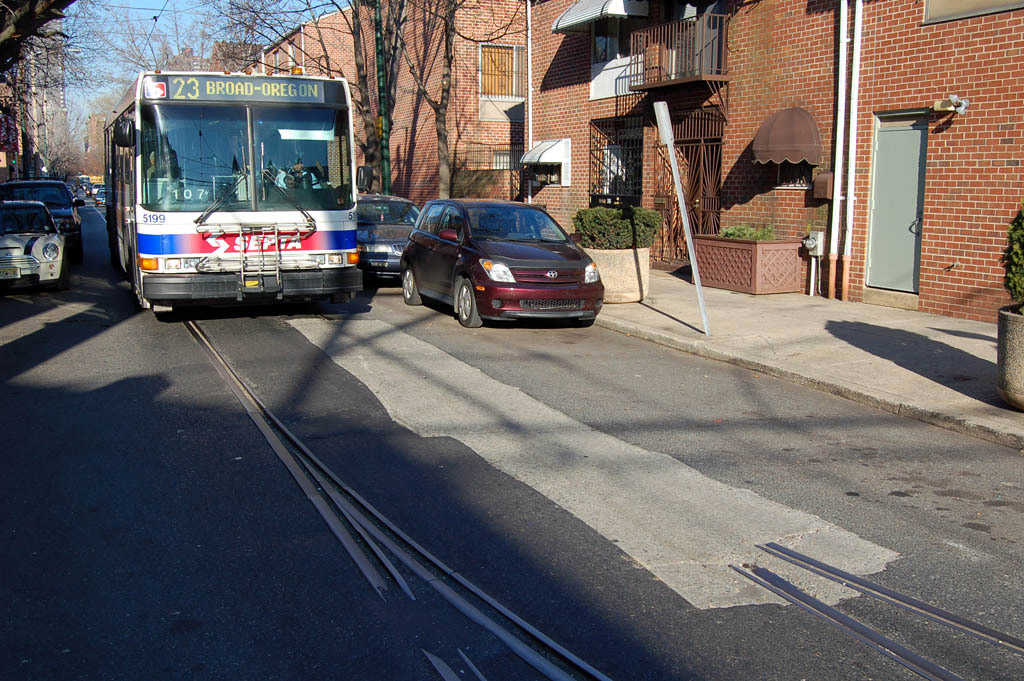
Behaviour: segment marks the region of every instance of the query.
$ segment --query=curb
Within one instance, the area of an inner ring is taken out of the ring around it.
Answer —
[[[688,341],[635,324],[598,315],[596,322],[598,326],[701,357],[730,364],[826,392],[900,416],[909,418],[1015,449],[1024,454],[1024,435],[1009,432],[977,423],[965,418],[915,406],[898,400],[882,397],[838,383],[806,376],[790,370],[725,352],[709,346],[701,341]]]

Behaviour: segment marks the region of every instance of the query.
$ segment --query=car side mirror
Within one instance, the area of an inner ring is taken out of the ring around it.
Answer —
[[[453,229],[441,229],[438,235],[440,239],[448,241],[457,242],[459,239],[458,232]]]
[[[373,170],[371,166],[364,165],[359,167],[357,170],[356,183],[358,191],[362,193],[368,192],[372,186],[373,180]]]
[[[574,233],[569,234],[569,237],[572,242],[579,245],[582,241],[582,235],[576,232],[572,232]]]
[[[73,201],[73,205],[76,207],[82,207],[86,204],[85,203],[84,199],[79,198],[75,198]]]

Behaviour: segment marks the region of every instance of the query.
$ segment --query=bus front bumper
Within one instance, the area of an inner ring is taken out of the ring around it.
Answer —
[[[363,272],[354,266],[317,270],[282,271],[280,283],[273,274],[247,275],[244,284],[237,273],[171,274],[144,274],[142,282],[144,298],[155,303],[209,303],[239,301],[322,298],[337,294],[355,293],[362,290]]]

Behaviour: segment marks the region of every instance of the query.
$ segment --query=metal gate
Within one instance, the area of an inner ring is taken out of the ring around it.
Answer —
[[[720,227],[722,172],[722,142],[726,121],[724,114],[718,107],[707,107],[683,112],[673,123],[677,159],[679,164],[684,196],[692,230],[697,234],[717,234]],[[654,206],[665,217],[665,226],[652,249],[652,259],[674,267],[689,261],[681,218],[678,213],[670,164],[666,148],[655,139],[654,143],[660,163],[656,164],[653,190]]]

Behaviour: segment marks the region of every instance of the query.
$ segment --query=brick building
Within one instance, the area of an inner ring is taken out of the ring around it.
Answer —
[[[577,209],[601,202],[636,203],[661,209],[669,219],[655,257],[672,264],[686,257],[665,168],[665,151],[657,141],[651,103],[662,99],[670,104],[679,156],[685,161],[691,222],[699,232],[736,224],[772,224],[780,236],[798,236],[821,229],[839,257],[821,281],[824,292],[840,296],[846,267],[847,298],[993,322],[997,308],[1007,302],[999,261],[1007,227],[1024,192],[1022,171],[1024,16],[1023,4],[981,0],[967,4],[941,0],[884,0],[862,3],[862,11],[845,11],[843,0],[763,0],[759,2],[686,2],[619,0],[553,0],[533,4],[534,140],[568,138],[572,184],[552,183],[535,190],[535,198],[566,225]],[[819,153],[808,160],[798,144],[779,163],[758,156],[754,139],[773,123],[793,131],[794,110],[813,122],[799,142],[820,141]],[[850,35],[847,79],[859,78],[857,109],[851,119],[851,95],[840,98],[840,34]],[[836,139],[840,120],[848,132],[856,122],[855,155],[836,160]],[[840,201],[837,213],[826,182],[829,172],[845,196],[851,159],[854,164],[853,202]],[[859,68],[853,72],[853,45],[860,34]],[[960,114],[949,95],[971,100]],[[852,205],[850,229],[844,213]]]

